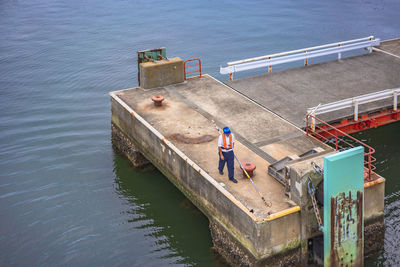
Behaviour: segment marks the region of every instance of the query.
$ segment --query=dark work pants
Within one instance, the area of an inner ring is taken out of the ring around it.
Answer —
[[[233,151],[228,151],[230,152],[222,152],[223,156],[224,156],[224,160],[221,159],[221,157],[219,157],[219,168],[218,166],[219,171],[223,171],[225,165],[225,161],[227,164],[228,172],[228,176],[230,180],[234,178],[234,155]]]

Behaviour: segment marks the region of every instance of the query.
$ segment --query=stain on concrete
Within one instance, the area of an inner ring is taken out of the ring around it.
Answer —
[[[143,106],[143,110],[146,111],[154,110],[154,111],[158,110],[159,111],[165,110],[169,108],[169,106],[168,102],[164,100],[162,103],[162,106],[155,106],[153,102],[150,102]],[[150,101],[152,101],[151,98]]]

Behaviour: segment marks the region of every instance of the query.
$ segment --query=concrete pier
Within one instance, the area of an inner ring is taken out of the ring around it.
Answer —
[[[311,166],[311,162],[323,165],[323,157],[336,152],[329,146],[312,137],[307,137],[302,129],[306,109],[314,105],[388,88],[400,87],[400,60],[391,54],[399,52],[397,40],[385,43],[371,54],[290,70],[223,83],[208,75],[179,83],[150,89],[134,88],[110,93],[112,105],[112,132],[113,144],[136,166],[148,159],[208,217],[215,249],[232,265],[248,266],[257,265],[291,265],[311,263],[310,258],[321,252],[316,249],[321,235],[307,190],[305,180],[310,179],[317,184],[322,178]],[[365,182],[364,231],[364,250],[366,255],[382,247],[383,234],[384,194],[385,179],[374,173],[372,181]],[[236,136],[235,153],[242,162],[247,161],[255,163],[257,167],[253,179],[269,205],[265,205],[250,181],[244,177],[237,163],[235,165],[235,177],[240,182],[236,184],[230,182],[226,175],[218,174],[217,129],[228,125]],[[285,165],[284,175],[287,180],[287,188],[267,173],[269,165],[285,157],[294,159]],[[156,107],[151,99],[154,95],[162,95],[165,99],[161,107]],[[299,158],[300,155],[313,149],[317,153]],[[390,49],[390,54],[383,52]]]

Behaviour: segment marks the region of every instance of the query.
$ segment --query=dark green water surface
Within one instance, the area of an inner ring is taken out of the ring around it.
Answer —
[[[400,135],[400,122],[369,130],[352,135],[365,143],[373,147],[376,151],[374,155],[377,159],[375,166],[377,167],[376,172],[386,179],[385,188],[385,222],[386,228],[384,246],[384,251],[373,256],[366,261],[366,265],[371,266],[399,266],[400,264],[400,189],[400,143],[399,139]]]
[[[125,159],[115,154],[111,146],[110,103],[108,92],[137,86],[136,50],[166,46],[168,56],[179,56],[185,59],[199,57],[203,63],[203,71],[223,80],[228,78],[218,74],[219,66],[233,60],[372,35],[385,39],[400,37],[400,3],[396,0],[368,1],[361,0],[349,1],[224,1],[87,0],[83,1],[37,0],[0,0],[0,266],[156,266],[173,265],[222,266],[222,262],[213,255],[207,219],[159,172],[151,167],[143,170],[134,170]],[[367,265],[400,266],[400,178],[400,144],[399,140],[400,124],[396,123],[356,135],[376,149],[377,171],[387,179],[385,221],[387,226],[384,250],[368,260]],[[256,74],[249,72],[243,76]]]

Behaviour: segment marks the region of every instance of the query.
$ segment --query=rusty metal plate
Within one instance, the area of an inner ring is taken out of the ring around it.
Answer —
[[[323,230],[324,234],[324,266],[363,266],[363,259],[364,255],[363,250],[363,232],[364,224],[363,220],[364,206],[364,147],[357,147],[352,149],[324,157],[324,226]]]

